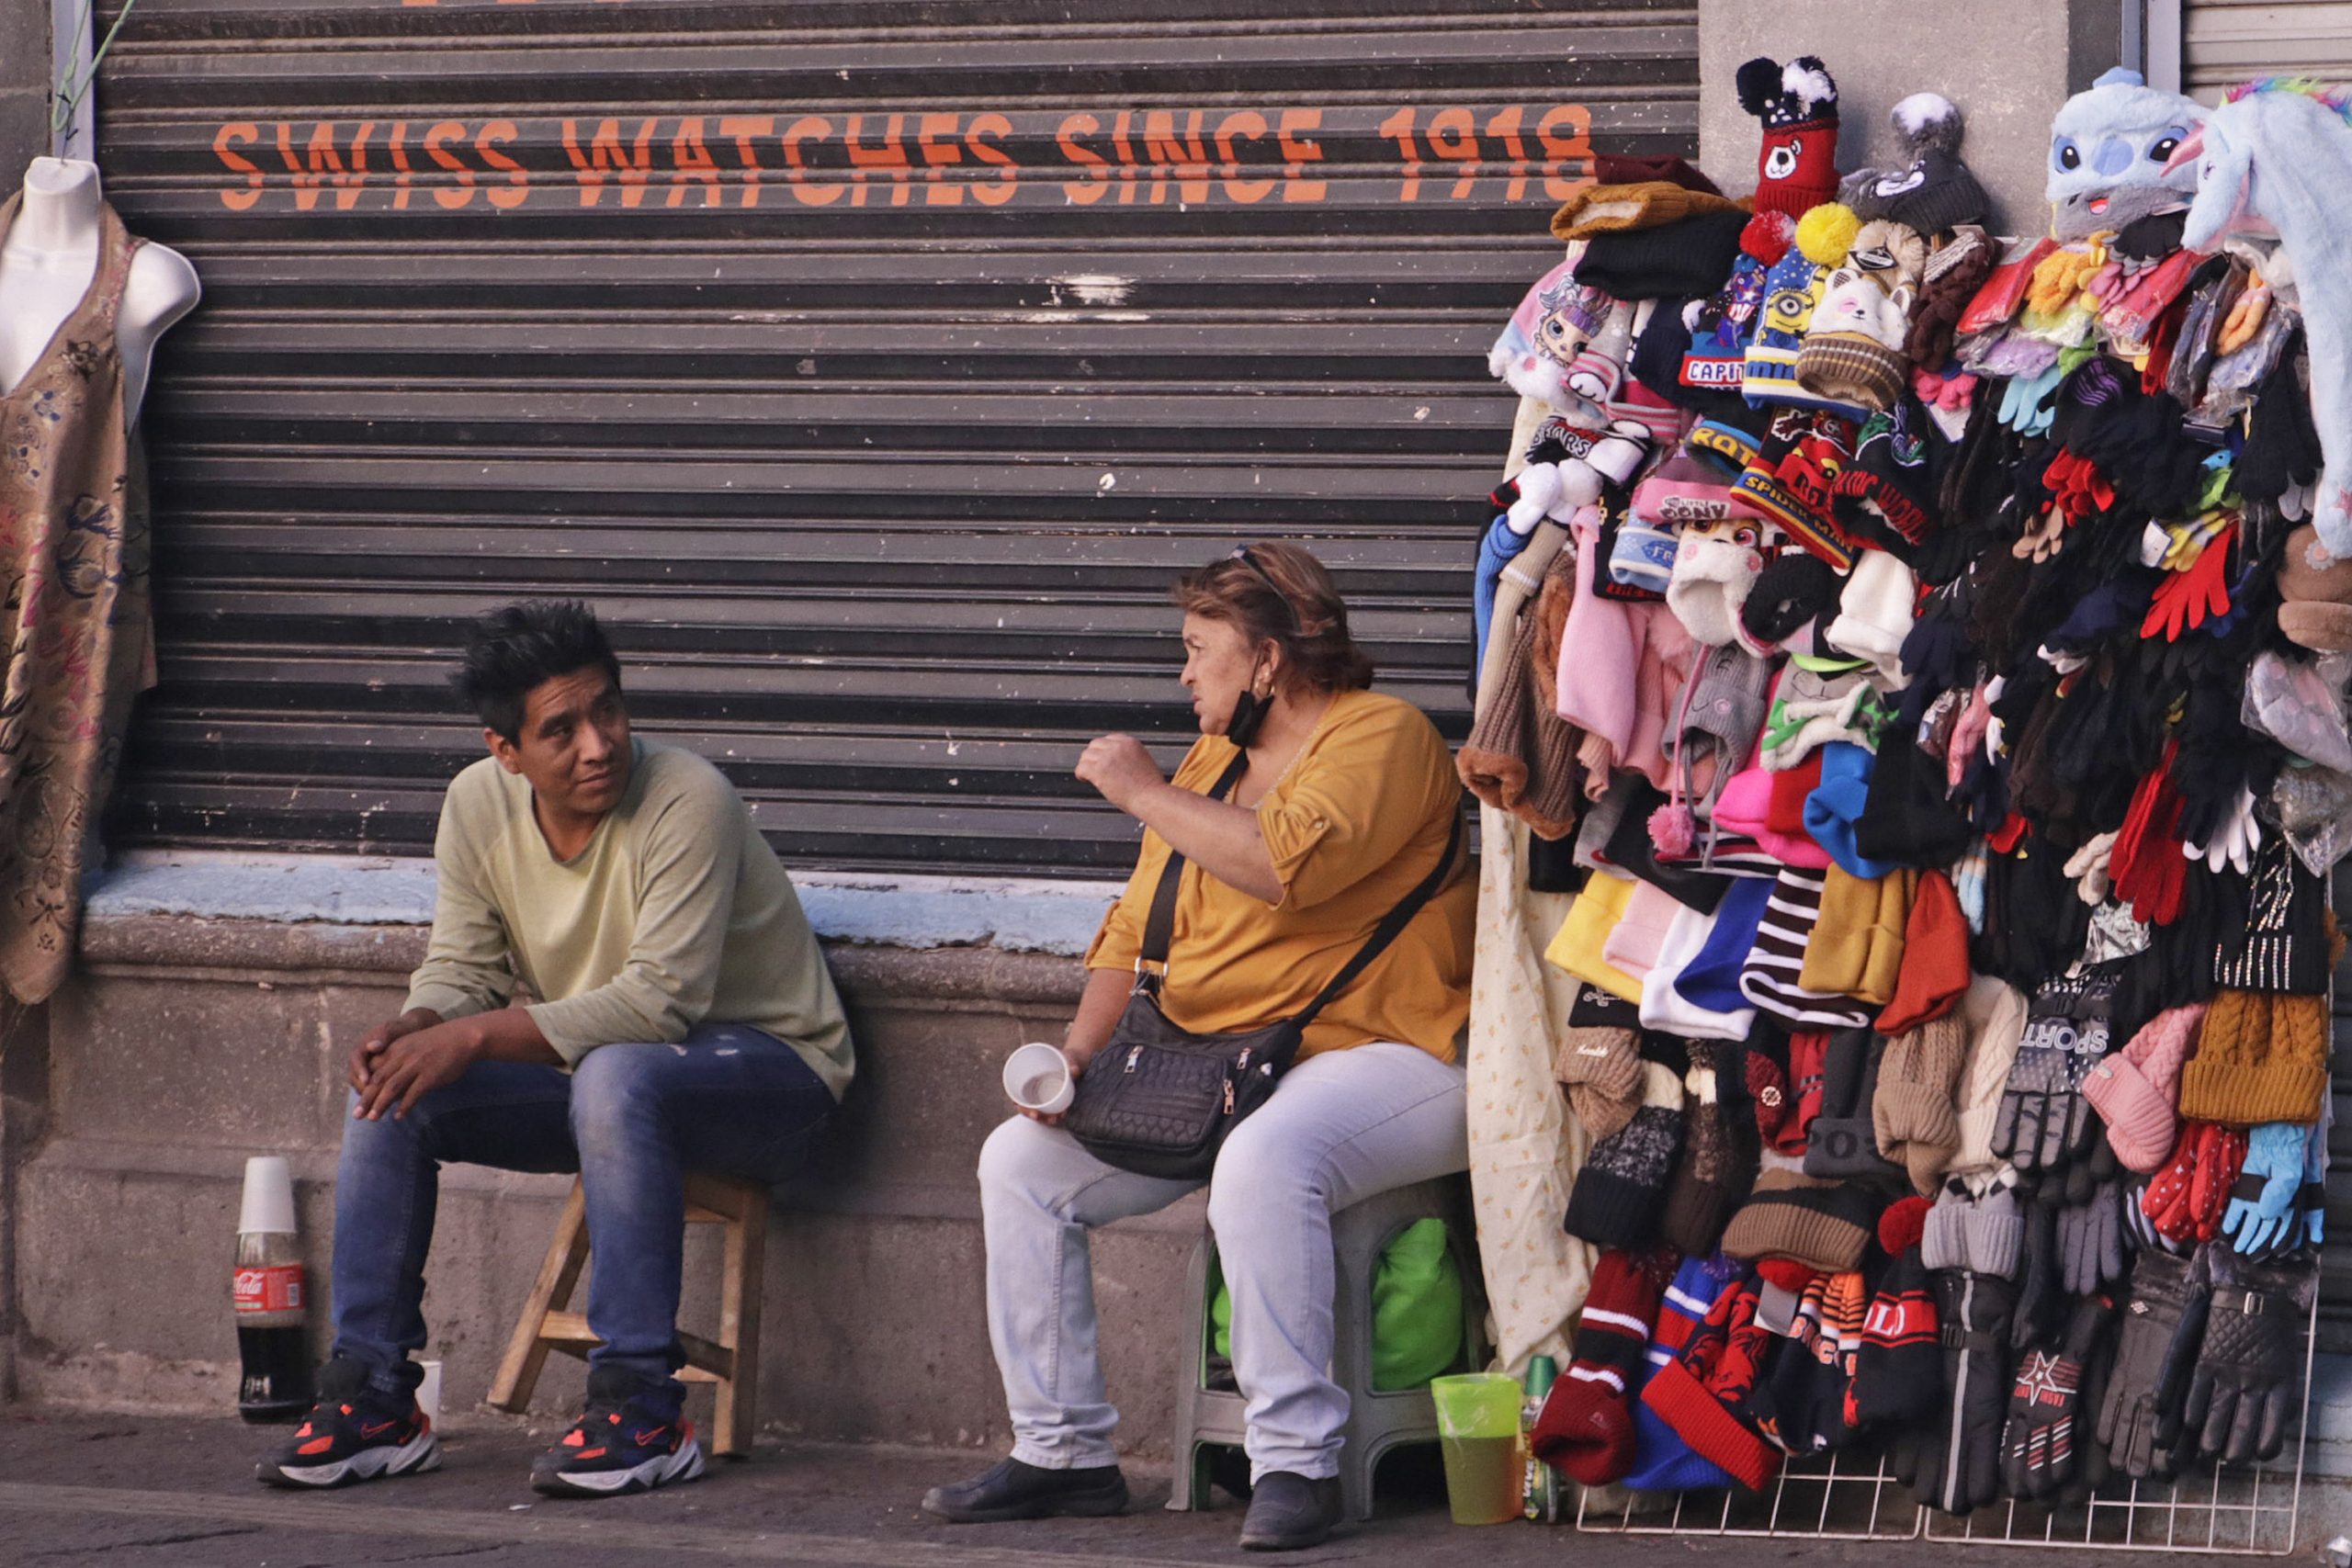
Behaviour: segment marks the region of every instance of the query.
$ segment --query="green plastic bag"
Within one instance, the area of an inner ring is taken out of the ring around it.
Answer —
[[[1419,1386],[1454,1367],[1463,1348],[1464,1292],[1459,1267],[1448,1246],[1444,1221],[1425,1217],[1400,1233],[1385,1250],[1374,1281],[1373,1390],[1392,1393]],[[1212,1337],[1216,1353],[1230,1359],[1232,1306],[1229,1293],[1220,1277],[1211,1306]]]

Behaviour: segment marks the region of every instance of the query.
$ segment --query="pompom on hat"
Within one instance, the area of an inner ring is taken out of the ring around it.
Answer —
[[[1965,126],[1961,111],[1949,99],[1931,92],[1919,92],[1897,101],[1889,118],[1911,156],[1909,164],[1887,169],[1860,169],[1847,177],[1842,187],[1845,201],[1865,219],[1883,218],[1930,237],[1986,220],[1990,209],[1987,195],[1958,154]]]

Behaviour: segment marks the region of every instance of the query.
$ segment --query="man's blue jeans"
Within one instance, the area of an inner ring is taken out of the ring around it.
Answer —
[[[365,1362],[374,1386],[396,1395],[417,1386],[423,1370],[408,1358],[426,1342],[421,1305],[442,1164],[455,1160],[520,1171],[581,1173],[591,1258],[586,1319],[603,1343],[590,1353],[592,1365],[623,1368],[658,1384],[682,1365],[674,1322],[680,1296],[684,1220],[683,1174],[689,1169],[779,1182],[799,1168],[836,1106],[830,1089],[788,1045],[744,1024],[704,1023],[679,1043],[611,1043],[591,1050],[570,1074],[554,1066],[488,1061],[419,1100],[403,1118],[348,1122],[339,1160],[333,1267],[334,1354]]]

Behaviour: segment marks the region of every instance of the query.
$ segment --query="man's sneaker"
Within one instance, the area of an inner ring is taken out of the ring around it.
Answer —
[[[617,1369],[591,1368],[586,1411],[561,1440],[535,1461],[531,1483],[536,1491],[553,1496],[605,1496],[642,1491],[702,1476],[706,1465],[693,1428],[665,1392]]]
[[[929,1490],[921,1505],[930,1514],[954,1523],[981,1523],[1041,1518],[1057,1516],[1107,1517],[1125,1512],[1129,1491],[1116,1464],[1066,1470],[1044,1469],[1009,1457],[978,1476]]]
[[[388,1395],[368,1385],[365,1364],[340,1358],[329,1363],[319,1376],[321,1398],[285,1448],[256,1464],[257,1479],[277,1486],[325,1488],[437,1469],[442,1460],[438,1439],[412,1394]]]

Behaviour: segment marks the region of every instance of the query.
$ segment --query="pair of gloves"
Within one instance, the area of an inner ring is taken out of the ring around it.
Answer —
[[[2298,1370],[2316,1286],[2315,1265],[2251,1265],[2210,1247],[2187,1258],[2143,1251],[2134,1267],[2111,1369],[2098,1407],[2096,1435],[2113,1466],[2136,1479],[2172,1475],[2191,1451],[2233,1464],[2278,1457],[2301,1391]]]
[[[2157,1247],[2168,1244],[2182,1248],[2220,1236],[2248,1153],[2249,1140],[2245,1132],[2209,1122],[2185,1122],[2170,1159],[2154,1175],[2141,1195],[2138,1207]],[[2296,1188],[2301,1184],[2303,1151],[2299,1144],[2294,1154]],[[2241,1213],[2241,1226],[2254,1223]]]
[[[2086,1077],[2110,1049],[2109,1021],[2117,981],[2116,970],[2104,966],[2045,984],[2034,997],[2028,1023],[2004,1089],[1989,1147],[2020,1173],[2047,1172],[2087,1158],[2105,1145],[2102,1127],[2082,1089]]]
[[[2317,1247],[2324,1238],[2326,1123],[2272,1122],[2255,1127],[2248,1134],[2242,1167],[2222,1212],[2219,1230],[2239,1254],[2250,1257],[2272,1256],[2307,1245]]]

